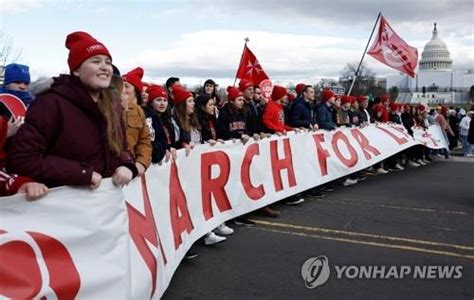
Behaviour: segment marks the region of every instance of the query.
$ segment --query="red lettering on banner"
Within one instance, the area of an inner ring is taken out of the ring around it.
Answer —
[[[318,156],[319,163],[322,176],[326,176],[328,174],[327,167],[327,158],[331,156],[327,150],[323,148],[321,144],[324,143],[324,136],[323,132],[318,134],[314,134],[313,137],[315,143],[317,148]]]
[[[403,137],[399,137],[385,128],[384,128],[377,126],[376,127],[376,128],[382,131],[388,135],[397,142],[398,145],[402,145],[408,142],[408,140],[407,139]]]
[[[55,292],[59,299],[74,299],[78,292],[80,287],[80,276],[66,247],[58,241],[50,237],[40,233],[34,232],[28,232],[33,238],[41,250],[44,259],[49,273],[50,282],[50,286]]]
[[[357,128],[352,128],[351,131],[352,135],[356,140],[359,144],[362,150],[364,155],[367,160],[369,160],[373,157],[370,154],[371,151],[373,155],[377,156],[381,154],[375,147],[369,144],[369,141],[365,135]]]
[[[252,184],[250,177],[250,166],[255,155],[259,155],[259,143],[254,143],[247,148],[245,153],[241,167],[241,179],[244,190],[249,198],[253,200],[258,200],[262,198],[265,194],[265,190],[263,184],[256,187]]]
[[[186,201],[186,197],[179,180],[177,167],[175,163],[173,162],[170,169],[170,183],[169,187],[170,197],[170,214],[171,224],[173,232],[174,238],[175,249],[178,249],[182,242],[181,234],[185,231],[189,234],[194,228],[192,223]]]
[[[357,164],[358,158],[358,157],[357,153],[353,147],[350,143],[347,137],[343,132],[339,131],[333,135],[332,140],[332,146],[336,155],[339,159],[345,166],[350,168]],[[350,157],[349,158],[345,158],[341,153],[339,149],[338,142],[338,141],[343,141],[349,151],[350,155]]]
[[[143,214],[126,201],[126,205],[129,219],[129,234],[151,273],[152,288],[151,295],[152,297],[156,288],[157,268],[157,261],[156,257],[148,245],[147,241],[156,247],[159,247],[165,265],[167,260],[163,250],[161,241],[159,237],[151,204],[147,187],[145,174],[140,177],[143,197],[144,214]]]
[[[393,129],[394,129],[403,134],[406,138],[410,139],[411,137],[407,132],[405,128],[404,127],[396,126],[388,126]]]
[[[270,148],[271,160],[272,172],[275,189],[277,191],[283,190],[283,187],[281,175],[281,170],[287,169],[288,175],[288,182],[290,187],[296,186],[296,180],[292,160],[292,156],[290,143],[288,138],[283,139],[284,152],[285,156],[279,160],[278,154],[278,150],[277,146],[278,140],[270,141]]]
[[[0,294],[9,298],[20,298],[24,299],[33,298],[37,298],[43,284],[43,275],[38,263],[39,259],[30,244],[24,241],[16,240],[12,240],[0,246],[0,288]],[[59,241],[49,236],[35,232],[26,232],[31,236],[41,252],[42,256],[42,260],[46,266],[49,280],[48,285],[54,292],[58,299],[74,299],[78,294],[81,284],[80,276],[69,252],[65,246]],[[5,234],[5,231],[0,230],[0,234]]]
[[[228,155],[222,151],[213,151],[215,152],[203,153],[201,156],[201,187],[202,193],[203,213],[206,220],[208,220],[213,217],[211,199],[213,195],[220,212],[226,211],[232,208],[225,190],[225,186],[228,181],[230,173],[230,161]],[[212,165],[218,165],[220,170],[219,176],[211,180],[212,172]]]
[[[41,273],[34,250],[28,243],[21,241],[12,241],[4,244],[0,247],[0,279],[0,295],[14,299],[33,299],[40,292],[42,285],[42,277]]]
[[[427,132],[424,132],[422,136],[423,138],[427,138],[431,140],[433,142],[434,146],[438,146],[438,145],[436,141],[432,136],[431,133]],[[428,143],[424,142],[422,143],[425,145]]]

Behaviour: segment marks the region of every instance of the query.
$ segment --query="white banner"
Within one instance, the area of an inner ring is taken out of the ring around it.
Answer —
[[[62,187],[54,189],[45,197],[35,202],[27,202],[23,196],[4,197],[0,203],[0,298],[41,298],[124,299],[159,298],[164,292],[184,255],[196,240],[223,222],[300,192],[368,167],[414,145],[423,144],[436,150],[448,146],[439,126],[432,126],[426,131],[415,127],[415,141],[402,126],[385,124],[358,128],[343,128],[330,132],[326,131],[295,133],[245,144],[229,142],[213,146],[199,145],[186,158],[181,150],[176,161],[151,166],[143,177],[135,180],[122,190],[113,186],[110,179],[103,180],[99,189]]]

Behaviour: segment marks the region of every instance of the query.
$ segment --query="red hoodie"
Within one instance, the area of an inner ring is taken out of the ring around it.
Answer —
[[[284,124],[284,111],[282,105],[274,101],[270,101],[266,106],[263,115],[262,119],[264,126],[273,132],[281,132],[285,131],[292,130],[292,128]]]
[[[386,122],[385,123],[389,122],[389,114],[387,109],[384,105],[383,108],[381,118],[382,122]]]

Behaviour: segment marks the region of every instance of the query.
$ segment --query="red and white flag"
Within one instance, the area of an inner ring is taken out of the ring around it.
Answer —
[[[239,67],[235,78],[244,79],[252,82],[256,85],[259,85],[261,81],[269,78],[261,66],[259,62],[256,57],[249,48],[245,45]]]
[[[409,45],[401,38],[397,34],[390,26],[384,17],[382,15],[378,32],[378,36],[367,53],[379,61],[412,77],[414,77],[418,59],[418,52],[416,48]]]

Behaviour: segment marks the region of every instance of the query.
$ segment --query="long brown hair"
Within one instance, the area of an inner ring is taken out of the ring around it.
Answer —
[[[101,91],[99,95],[99,100],[97,103],[99,109],[106,121],[107,125],[107,130],[106,134],[107,138],[107,145],[110,151],[119,156],[122,151],[123,144],[122,141],[123,137],[121,127],[121,118],[118,113],[116,109],[112,92],[109,88]]]
[[[187,101],[184,101],[174,106],[174,115],[179,125],[184,131],[189,132],[190,132],[192,128],[196,128],[197,130],[201,130],[201,127],[196,115],[196,113],[192,113],[192,114],[188,116],[186,109]]]

